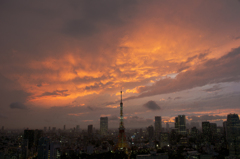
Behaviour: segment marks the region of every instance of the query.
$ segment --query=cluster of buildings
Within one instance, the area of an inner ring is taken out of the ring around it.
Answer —
[[[2,126],[0,138],[0,159],[24,159],[28,158],[37,159],[88,158],[119,158],[156,159],[154,158],[163,159],[174,158],[178,159],[182,158],[191,159],[217,159],[222,158],[229,159],[240,158],[240,122],[238,114],[229,114],[222,127],[218,127],[215,123],[211,123],[207,121],[202,122],[202,128],[197,127],[198,123],[192,123],[190,127],[187,125],[185,115],[178,115],[175,119],[174,127],[170,127],[168,122],[166,125],[165,130],[162,126],[162,120],[161,116],[155,116],[155,123],[146,128],[134,129],[125,129],[123,119],[123,106],[122,99],[121,97],[120,110],[120,123],[118,129],[108,129],[108,117],[100,117],[100,129],[96,130],[92,125],[88,125],[87,130],[80,130],[80,126],[78,125],[72,129],[67,129],[65,124],[62,129],[56,129],[56,127],[46,127],[42,130],[33,130],[25,129],[24,132],[20,131],[12,131],[6,130]]]
[[[67,129],[64,124],[63,129],[49,128],[44,127],[44,130],[32,130],[26,129],[23,131],[13,131],[5,130],[3,126],[1,130],[0,147],[0,159],[7,158],[15,158],[19,159],[24,158],[37,158],[41,159],[45,158],[54,159],[68,157],[83,157],[87,155],[99,155],[109,153],[116,155],[116,145],[127,144],[126,146],[130,151],[129,155],[133,158],[200,158],[233,158],[240,157],[240,122],[238,114],[229,114],[226,121],[223,122],[223,126],[217,126],[216,123],[212,123],[205,121],[201,123],[201,128],[195,126],[189,127],[186,123],[186,119],[185,115],[178,115],[175,119],[174,127],[170,127],[168,122],[163,129],[163,123],[160,116],[156,116],[154,126],[152,124],[146,128],[132,129],[125,129],[125,143],[119,143],[119,130],[108,128],[108,117],[100,117],[100,129],[95,129],[92,125],[88,125],[87,130],[81,130],[79,125],[71,129]]]

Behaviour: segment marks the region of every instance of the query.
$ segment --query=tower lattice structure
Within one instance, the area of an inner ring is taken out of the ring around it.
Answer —
[[[123,110],[122,95],[122,91],[119,93],[121,93],[121,97],[120,108],[120,122],[119,129],[118,142],[115,148],[115,149],[122,150],[127,150],[129,148],[128,144],[126,140],[125,129],[123,121]]]

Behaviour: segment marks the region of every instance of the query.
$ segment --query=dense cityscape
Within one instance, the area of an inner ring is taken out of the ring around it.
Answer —
[[[108,117],[100,117],[100,130],[95,129],[92,125],[88,125],[87,129],[80,129],[80,125],[76,125],[76,127],[67,129],[65,124],[62,129],[58,129],[55,127],[44,127],[43,130],[32,130],[28,129],[22,130],[4,130],[4,125],[2,128],[0,142],[0,159],[23,159],[28,158],[49,159],[82,158],[80,159],[95,158],[107,158],[156,159],[169,159],[173,158],[180,159],[231,159],[240,157],[240,122],[238,114],[229,114],[226,121],[223,122],[223,126],[219,126],[215,123],[211,123],[207,121],[201,122],[201,129],[198,122],[193,122],[187,125],[185,115],[178,115],[175,119],[175,127],[169,127],[169,123],[163,123],[161,117],[162,116],[155,116],[155,123],[146,128],[132,129],[131,128],[125,129],[123,122],[123,105],[121,97],[120,108],[120,121],[119,130],[108,128]]]
[[[0,0],[0,159],[240,159],[240,24],[240,0],[61,0]]]

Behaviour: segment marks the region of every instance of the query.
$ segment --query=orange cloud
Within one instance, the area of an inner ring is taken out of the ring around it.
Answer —
[[[112,108],[117,108],[119,106],[108,105],[105,107]]]
[[[88,114],[88,112],[84,113],[71,113],[67,115],[74,116],[80,116],[86,114]]]

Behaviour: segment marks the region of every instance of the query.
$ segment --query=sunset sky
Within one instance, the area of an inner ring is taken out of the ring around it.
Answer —
[[[119,123],[119,104],[121,88],[123,92],[124,121],[126,128],[145,127],[154,124],[154,116],[162,116],[163,122],[174,122],[174,117],[181,114],[185,114],[188,122],[198,122],[205,121],[216,122],[220,127],[229,113],[240,113],[240,1],[236,0],[229,1],[223,0],[199,1],[186,0],[182,1],[172,0],[167,1],[155,0],[87,0],[83,1],[75,0],[68,1],[64,0],[52,1],[43,0],[39,1],[8,1],[0,0],[0,126],[7,128],[40,128],[52,126],[62,129],[64,124],[68,129],[80,124],[80,129],[86,129],[87,125],[91,124],[98,129],[101,116],[109,116],[109,128],[117,128]]]

